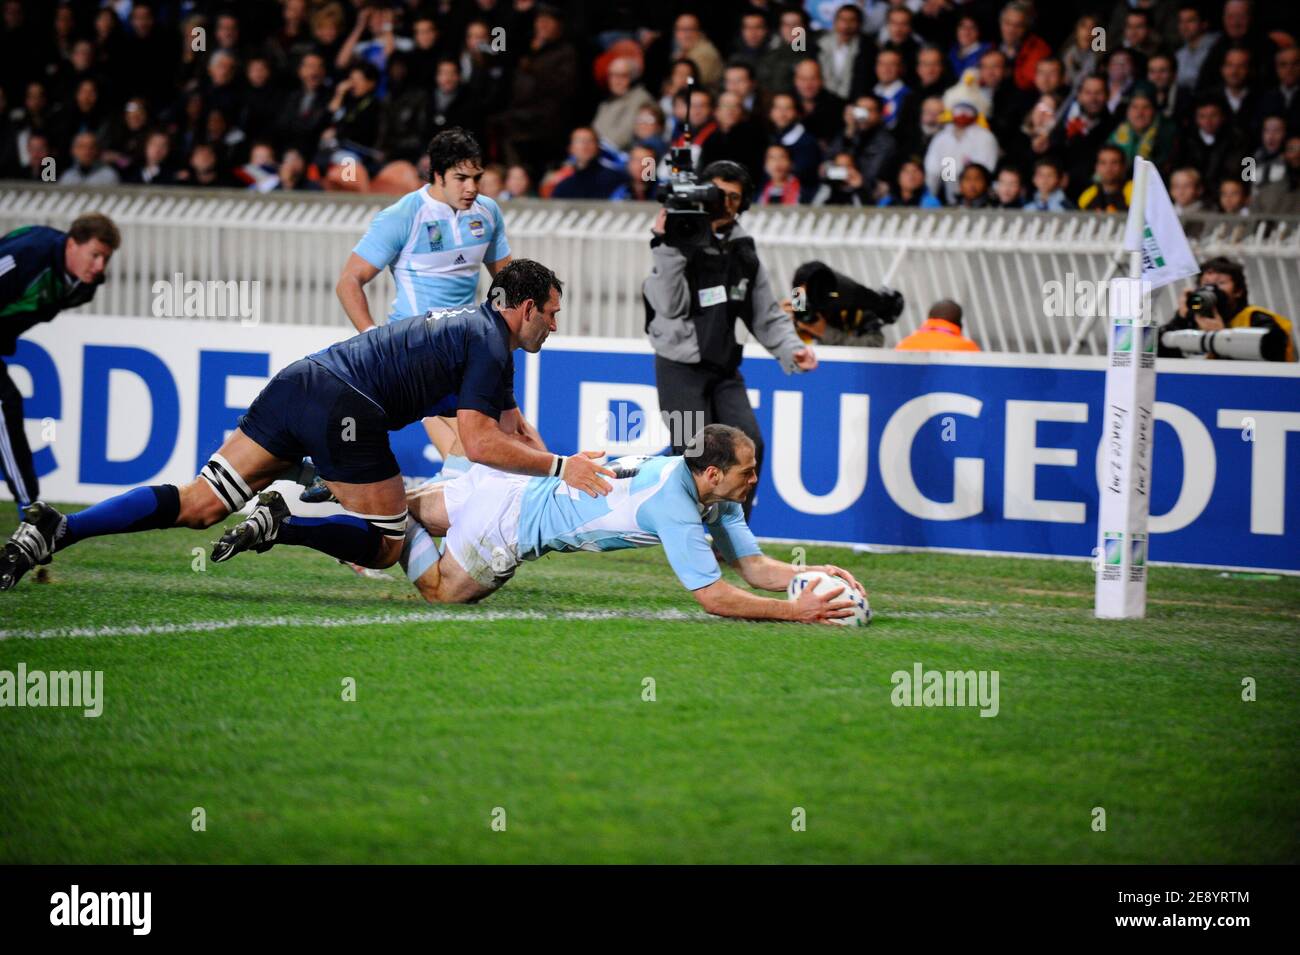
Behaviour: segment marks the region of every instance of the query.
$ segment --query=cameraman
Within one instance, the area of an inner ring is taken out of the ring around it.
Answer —
[[[799,337],[804,341],[812,341],[831,346],[884,347],[883,325],[895,322],[903,310],[904,302],[900,293],[886,287],[878,291],[867,288],[815,259],[796,268],[792,282],[792,298],[782,302],[782,308],[792,316]]]
[[[753,199],[754,189],[748,173],[737,163],[724,160],[707,165],[700,176],[705,184],[711,182],[722,193],[723,203],[703,243],[681,249],[665,243],[668,209],[661,211],[653,227],[651,275],[643,283],[648,335],[656,356],[655,367],[660,406],[670,430],[674,454],[682,454],[698,429],[715,422],[739,427],[754,441],[757,467],[761,472],[764,445],[740,369],[742,347],[735,337],[735,320],[742,320],[758,341],[780,361],[786,373],[810,371],[818,364],[813,349],[803,344],[773,293],[768,274],[758,257],[753,239],[736,222]]]
[[[1272,361],[1297,361],[1291,323],[1287,318],[1264,308],[1248,304],[1248,293],[1243,265],[1225,257],[1215,257],[1203,263],[1197,286],[1184,292],[1176,316],[1158,330],[1161,337],[1166,331],[1191,330],[1211,332],[1229,328],[1261,328],[1270,330],[1261,344],[1261,359]],[[1184,352],[1165,346],[1162,341],[1157,348],[1159,357],[1184,357]]]

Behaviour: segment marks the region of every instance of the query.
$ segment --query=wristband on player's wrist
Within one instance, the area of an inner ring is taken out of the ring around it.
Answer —
[[[553,478],[562,477],[566,459],[558,455],[552,455],[553,458],[549,476]]]

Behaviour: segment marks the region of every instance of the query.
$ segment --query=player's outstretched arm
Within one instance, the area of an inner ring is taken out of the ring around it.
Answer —
[[[796,601],[783,601],[746,592],[723,580],[718,580],[691,593],[708,613],[724,617],[761,620],[780,620],[805,623],[819,623],[830,624],[833,619],[852,615],[852,603],[836,594],[815,594],[812,588],[806,588]]]
[[[463,408],[457,412],[458,428],[466,456],[470,461],[514,473],[538,476],[559,476],[566,483],[595,497],[608,494],[612,488],[600,475],[614,477],[614,473],[595,460],[604,456],[604,452],[580,452],[565,458],[538,450],[504,433],[496,420],[481,412]]]
[[[850,572],[832,565],[796,566],[761,554],[745,556],[729,563],[752,588],[781,592],[787,588],[791,580],[796,574],[807,571],[820,571],[841,579],[850,587],[862,594],[866,593],[863,587]]]

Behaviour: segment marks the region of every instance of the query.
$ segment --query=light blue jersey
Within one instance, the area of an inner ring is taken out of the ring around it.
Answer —
[[[686,588],[693,591],[714,583],[722,574],[706,534],[712,534],[713,544],[727,561],[762,553],[746,523],[740,503],[729,502],[701,505],[685,458],[662,456],[647,459],[633,477],[610,481],[613,489],[608,496],[593,498],[555,478],[531,478],[524,489],[519,511],[518,557],[530,560],[553,551],[593,550],[606,551],[662,544],[671,567]]]
[[[458,211],[431,196],[426,186],[406,195],[376,215],[368,230],[352,251],[377,269],[390,268],[397,291],[388,315],[390,321],[439,310],[475,304],[481,266],[510,256],[501,210],[494,200],[480,195],[468,210]]]

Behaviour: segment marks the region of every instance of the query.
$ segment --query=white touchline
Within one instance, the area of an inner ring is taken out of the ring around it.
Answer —
[[[695,622],[711,618],[702,611],[691,612],[672,609],[658,611],[565,611],[550,613],[535,611],[491,611],[469,612],[429,611],[401,614],[394,613],[346,618],[267,617],[226,620],[144,624],[97,627],[62,627],[31,631],[0,630],[0,640],[86,637],[142,636],[210,632],[238,629],[260,629],[286,627],[340,628],[412,623],[517,621],[522,620],[642,620]]]
[[[166,623],[147,623],[119,626],[91,627],[59,627],[32,631],[0,630],[0,640],[115,637],[217,632],[238,629],[263,629],[285,627],[343,628],[415,623],[463,622],[467,623],[533,620],[542,621],[567,620],[576,621],[631,620],[674,622],[726,621],[726,619],[699,611],[665,610],[643,612],[607,610],[545,612],[535,611],[487,611],[475,612],[426,611],[407,614],[388,614],[343,618],[276,617]],[[887,615],[891,618],[953,619],[997,616],[997,609],[987,608],[973,611],[892,611]]]

